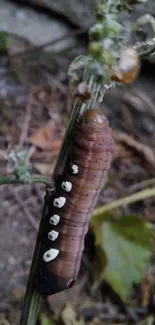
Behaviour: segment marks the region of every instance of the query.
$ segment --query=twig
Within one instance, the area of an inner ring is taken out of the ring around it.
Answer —
[[[155,37],[151,38],[153,39],[150,39],[147,41],[140,43],[134,45],[133,48],[137,50],[139,50],[143,48],[145,48],[147,47],[148,49],[145,50],[139,53],[140,58],[143,58],[149,56],[155,52]],[[152,48],[148,48],[148,47],[150,47]]]
[[[37,185],[34,183],[34,187],[37,195],[40,201],[41,203],[43,199],[43,197]]]
[[[21,208],[21,209],[24,213],[27,219],[35,231],[38,231],[39,225],[38,223],[33,217],[30,213],[29,211],[23,202],[19,194],[16,193],[16,191],[13,191],[13,195],[15,199]]]
[[[42,183],[46,185],[50,185],[50,181],[45,178],[46,177],[40,176],[31,176],[25,180],[21,179],[15,175],[13,173],[12,175],[6,176],[1,176],[0,179],[0,185],[9,184],[27,184],[38,183]]]
[[[24,143],[27,139],[29,126],[31,117],[31,105],[29,95],[28,98],[28,102],[26,107],[26,111],[25,118],[22,128],[22,131],[20,137],[19,144],[19,148],[22,148]]]
[[[145,51],[144,51],[139,54],[140,58],[142,58],[142,59],[149,56],[155,52],[155,46],[153,47],[151,48],[153,49],[149,49]]]
[[[36,323],[37,318],[41,301],[42,299],[41,295],[37,292],[36,291],[33,286],[33,280],[35,272],[37,268],[37,264],[39,259],[40,253],[40,249],[39,236],[38,237],[36,243],[34,252],[30,271],[28,280],[28,284],[26,290],[22,312],[20,321],[20,325],[35,325]],[[41,229],[42,225],[42,223],[46,208],[46,203],[45,201],[42,216],[40,223],[40,228],[38,229]]]
[[[153,185],[155,184],[155,178],[150,179],[146,180],[145,180],[138,183],[130,186],[128,189],[128,193],[136,192],[136,191],[148,186]]]

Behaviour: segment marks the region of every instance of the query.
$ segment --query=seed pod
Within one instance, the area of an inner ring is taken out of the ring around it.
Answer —
[[[112,80],[117,82],[129,84],[133,82],[136,78],[140,70],[140,61],[139,57],[137,53],[134,49],[130,48],[127,48],[122,54],[119,61],[117,65],[116,65],[112,68],[111,77]]]

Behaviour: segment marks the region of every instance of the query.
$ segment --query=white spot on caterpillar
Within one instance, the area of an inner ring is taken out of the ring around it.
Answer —
[[[71,166],[72,172],[74,174],[78,174],[78,166],[74,164]]]
[[[49,223],[55,226],[59,223],[60,219],[60,216],[56,214],[54,214],[54,215],[50,217]]]
[[[72,183],[68,181],[64,181],[66,182],[62,182],[61,186],[66,192],[70,192],[72,188]]]
[[[55,198],[53,202],[53,205],[56,207],[61,208],[65,205],[66,199],[65,197],[57,197],[59,198]]]
[[[48,238],[53,241],[55,241],[57,238],[59,234],[60,233],[54,230],[50,231],[48,234]]]
[[[46,262],[49,262],[56,258],[59,253],[59,250],[55,249],[54,250],[53,248],[45,252],[43,256],[43,260]]]

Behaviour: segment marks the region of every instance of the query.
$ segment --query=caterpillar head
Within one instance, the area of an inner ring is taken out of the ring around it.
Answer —
[[[104,124],[108,125],[108,121],[104,114],[100,110],[96,109],[91,109],[87,110],[87,111],[85,115],[85,124],[92,126],[102,126]]]

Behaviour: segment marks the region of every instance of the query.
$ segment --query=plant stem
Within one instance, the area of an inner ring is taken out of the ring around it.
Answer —
[[[13,175],[5,176],[1,176],[0,179],[0,185],[9,184],[24,184],[29,183],[27,184],[38,183],[42,183],[46,185],[50,185],[50,181],[44,177],[42,176],[31,176],[24,180],[19,177],[15,176],[17,175],[11,174]]]
[[[36,322],[42,299],[41,295],[36,291],[33,288],[33,287],[30,282],[29,282],[25,296],[24,301],[24,306],[23,311],[21,317],[20,324],[23,325],[29,325],[36,324]]]
[[[55,166],[53,175],[55,176],[59,171],[60,174],[61,167],[63,163],[65,155],[66,155],[66,151],[68,144],[70,135],[77,116],[80,110],[81,106],[81,104],[79,100],[77,100],[74,105],[70,119],[70,121],[64,137],[64,139],[61,146],[60,153],[59,153],[57,161]]]
[[[74,124],[79,113],[83,114],[82,108],[83,110],[83,104],[84,106],[84,111],[93,106],[94,104],[94,99],[89,100],[88,103],[84,104],[78,99],[77,99],[73,108],[70,119],[68,127],[65,134],[57,161],[54,171],[53,175],[53,179],[55,175],[61,173],[61,169],[65,159],[65,157],[67,153],[68,144],[70,140],[70,137]],[[100,89],[100,85],[98,85],[95,81],[93,76],[89,76],[86,72],[85,80],[83,81],[87,81],[88,78],[88,85],[89,89],[92,91],[93,96],[95,99],[96,102],[97,98]]]
[[[40,252],[41,247],[39,237],[40,229],[42,226],[43,219],[45,214],[46,206],[46,202],[45,200],[44,204],[40,225],[37,238],[31,266],[29,274],[28,282],[22,310],[20,322],[20,325],[35,325],[36,323],[37,318],[42,298],[40,294],[36,291],[33,285],[33,280],[35,272],[36,272],[38,260],[39,260]]]
[[[33,286],[33,279],[38,265],[38,261],[40,257],[41,251],[41,247],[40,236],[38,235],[36,243],[35,251],[33,257],[32,264],[29,276],[28,284],[27,288],[22,312],[20,325],[35,325],[39,310],[40,303],[42,298],[36,291]],[[77,99],[74,106],[70,119],[69,123],[60,151],[53,175],[53,179],[57,175],[61,173],[68,150],[68,146],[70,139],[71,132],[74,126],[74,124],[79,113],[83,114],[83,108],[86,109],[91,107],[94,103],[94,99],[92,99],[85,104],[80,101],[80,99]],[[92,92],[93,96],[96,101],[100,87],[95,82],[93,77],[86,74],[86,78],[88,81],[88,87],[89,85]],[[42,227],[42,223],[45,216],[45,211],[48,206],[48,202],[46,202],[46,196],[45,201],[38,234],[39,234]]]

